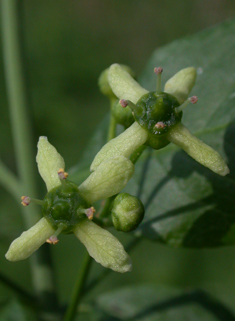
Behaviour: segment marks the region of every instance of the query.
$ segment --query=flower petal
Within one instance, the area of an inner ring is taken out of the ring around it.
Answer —
[[[104,267],[109,268],[117,272],[121,272],[122,273],[130,271],[132,267],[131,260],[129,256],[124,249],[123,246],[116,237],[106,230],[100,227],[91,221],[85,220],[78,225],[73,231],[76,237],[83,243],[87,250],[90,256],[94,258],[97,262],[104,266]]]
[[[5,256],[9,261],[15,261],[22,260],[27,258],[38,249],[41,245],[45,243],[46,241],[55,231],[45,218],[42,218],[41,220],[28,230],[24,232],[16,239],[12,242],[8,251]]]
[[[164,92],[171,94],[175,97],[176,97],[179,103],[182,104],[188,97],[188,96],[195,84],[196,76],[197,76],[196,69],[193,67],[187,67],[189,68],[182,69],[166,82],[164,89]]]
[[[134,166],[132,162],[128,159],[122,156],[116,156],[108,159],[102,162],[98,167],[95,172],[91,173],[90,175],[78,188],[81,193],[87,202],[91,204],[100,199],[106,198],[116,194],[120,192],[125,186],[132,176],[134,172]]]
[[[65,164],[63,159],[62,157],[57,151],[54,146],[49,143],[47,137],[43,136],[42,135],[39,139],[38,146],[38,152],[36,158],[36,160],[38,164],[38,169],[40,174],[42,178],[45,182],[47,187],[48,192],[49,191],[53,188],[60,185],[62,183],[61,182],[58,176],[58,172],[60,168],[65,168]]]
[[[148,135],[147,131],[146,131],[135,121],[130,127],[121,134],[115,138],[110,141],[105,145],[102,148],[97,154],[94,159],[91,165],[90,170],[92,171],[96,170],[99,165],[105,160],[115,156],[123,156],[128,158],[137,148],[145,143],[147,139]]]
[[[171,130],[167,137],[167,139],[180,147],[193,158],[198,162],[204,166],[207,167],[214,172],[222,176],[229,174],[229,169],[227,165],[223,159],[219,154],[219,153],[190,133],[188,129],[183,125],[179,123]]]
[[[135,103],[140,99],[140,97],[147,93],[148,93],[148,91],[140,86],[139,83],[134,80],[129,73],[125,70],[119,65],[118,64],[114,64],[110,66],[108,76],[109,83],[112,90],[116,96],[120,99],[124,99],[129,100]]]

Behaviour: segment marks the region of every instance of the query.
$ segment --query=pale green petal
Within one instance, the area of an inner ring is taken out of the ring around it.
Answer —
[[[83,243],[87,250],[90,256],[92,257],[99,263],[105,267],[121,273],[131,271],[132,266],[130,257],[129,256],[124,249],[123,246],[116,237],[106,230],[100,227],[91,221],[85,220],[78,225],[73,231],[77,238]]]
[[[140,99],[140,97],[147,93],[148,93],[148,91],[141,87],[138,82],[136,82],[126,70],[124,70],[121,66],[117,64],[114,64],[110,66],[108,76],[109,83],[112,90],[116,96],[120,99],[124,99],[129,100],[135,103]]]
[[[194,86],[195,84],[197,73],[196,74],[196,69],[193,67],[187,67],[189,68],[182,69],[166,82],[164,90],[164,92],[171,94],[176,97],[180,104],[181,104],[188,98],[189,94]]]
[[[45,243],[48,238],[52,236],[55,231],[45,218],[42,218],[41,220],[28,230],[22,233],[21,236],[16,239],[12,242],[8,251],[5,256],[9,261],[17,261],[22,260],[27,258],[38,249],[41,245]]]
[[[170,132],[167,137],[170,141],[182,148],[187,153],[198,162],[207,167],[214,172],[222,176],[229,174],[229,169],[227,165],[223,159],[219,154],[219,153],[190,133],[189,130],[180,123],[174,127]]]
[[[111,157],[118,156],[124,156],[128,158],[137,148],[145,143],[147,139],[148,135],[147,131],[142,128],[136,121],[130,127],[121,134],[107,143],[107,144],[103,146],[101,150],[98,152],[93,161],[90,168],[92,171],[96,170],[99,165],[105,160]]]
[[[132,176],[134,172],[134,166],[132,162],[128,159],[122,156],[116,156],[108,159],[102,162],[95,172],[91,173],[89,177],[79,186],[79,190],[87,201],[87,202],[91,204],[100,199],[107,198],[120,192],[125,186]]]
[[[36,160],[38,164],[38,169],[40,174],[42,178],[45,182],[47,187],[48,192],[49,191],[53,188],[60,185],[61,184],[60,180],[58,176],[58,170],[61,168],[65,169],[65,164],[63,159],[62,157],[57,151],[54,146],[49,143],[47,137],[43,136],[42,135],[39,139],[38,146],[38,152],[36,158]]]

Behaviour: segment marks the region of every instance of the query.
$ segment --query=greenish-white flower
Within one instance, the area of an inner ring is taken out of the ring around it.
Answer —
[[[22,197],[22,204],[27,205],[32,201],[36,201],[42,205],[42,212],[44,217],[36,224],[28,230],[22,233],[21,236],[14,240],[6,254],[6,258],[11,261],[16,261],[24,259],[28,257],[47,241],[54,244],[58,242],[57,236],[61,233],[73,233],[85,246],[90,254],[97,262],[106,267],[118,272],[126,272],[131,270],[131,262],[130,258],[117,238],[110,233],[93,222],[92,221],[94,209],[91,205],[97,200],[109,197],[120,192],[120,191],[127,183],[133,174],[134,170],[134,166],[130,160],[121,155],[112,157],[102,162],[90,176],[79,186],[67,180],[67,173],[64,172],[65,165],[62,157],[57,151],[48,141],[46,137],[40,137],[38,144],[38,152],[36,158],[39,172],[46,184],[48,192],[43,201],[34,200],[27,197]]]
[[[225,162],[219,153],[190,133],[188,129],[181,123],[182,111],[190,100],[193,103],[197,102],[197,96],[188,97],[196,81],[196,71],[194,67],[189,67],[181,70],[166,82],[163,93],[161,90],[161,78],[162,68],[155,68],[155,71],[158,75],[157,88],[156,92],[149,92],[143,88],[118,64],[114,64],[109,68],[108,75],[109,84],[115,96],[119,98],[123,107],[129,106],[132,110],[136,121],[126,130],[121,134],[106,144],[95,157],[91,165],[91,171],[96,170],[102,162],[114,156],[122,156],[129,158],[134,151],[139,147],[145,143],[155,149],[159,149],[164,147],[171,142],[179,146],[187,152],[195,160],[216,173],[223,176],[229,173],[229,169]]]

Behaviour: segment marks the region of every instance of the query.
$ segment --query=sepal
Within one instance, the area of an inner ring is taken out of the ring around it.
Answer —
[[[5,256],[9,261],[17,261],[22,260],[27,258],[38,249],[41,245],[45,243],[47,239],[51,237],[55,231],[45,218],[42,218],[41,220],[28,230],[24,232],[16,239],[12,242],[8,251]]]
[[[136,121],[130,127],[121,134],[115,138],[110,141],[105,145],[102,148],[95,157],[91,165],[90,170],[95,171],[101,163],[105,160],[115,156],[123,156],[128,158],[136,149],[145,143],[148,137],[147,131],[142,128]]]
[[[39,139],[38,145],[38,152],[36,158],[37,163],[39,172],[47,187],[48,192],[49,191],[53,188],[58,186],[62,183],[61,182],[58,175],[58,171],[62,168],[64,169],[65,165],[63,157],[58,153],[54,146],[49,143],[47,137],[43,136],[42,135]]]
[[[184,151],[198,162],[204,166],[207,167],[214,172],[222,176],[229,174],[229,169],[227,165],[221,156],[213,149],[209,146],[204,143],[195,136],[191,134],[187,128],[180,123],[174,127],[167,136],[169,140],[183,149]]]
[[[132,267],[131,259],[124,249],[123,246],[116,237],[106,230],[100,227],[91,221],[85,220],[78,225],[74,230],[75,236],[83,243],[87,250],[90,256],[94,258],[100,264],[105,267],[121,273],[131,271]]]
[[[132,176],[134,172],[134,166],[132,162],[128,159],[122,156],[117,156],[108,159],[102,162],[97,168],[78,188],[83,197],[88,203],[92,204],[96,201],[100,199],[104,199],[116,194],[120,192],[126,185]]]
[[[196,74],[196,69],[193,67],[187,67],[189,68],[182,69],[166,82],[164,89],[164,92],[168,93],[176,97],[180,105],[188,98],[189,94],[194,86],[195,84],[197,73]]]
[[[136,103],[142,95],[146,94],[148,91],[139,85],[139,83],[134,80],[129,73],[122,68],[119,64],[114,64],[110,66],[108,74],[108,78],[110,86],[115,95],[120,99],[124,99],[132,101],[134,103]]]

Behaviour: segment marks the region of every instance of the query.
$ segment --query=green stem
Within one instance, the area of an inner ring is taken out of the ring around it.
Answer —
[[[109,141],[114,138],[116,137],[116,122],[114,118],[110,112],[110,121],[109,125],[108,134],[107,141]]]
[[[109,127],[108,131],[107,142],[111,140],[116,137],[116,121],[114,117],[112,115],[112,107],[114,103],[115,105],[116,101],[116,96],[115,98],[111,98],[110,101],[110,116]]]
[[[70,303],[66,312],[64,319],[64,321],[73,321],[76,314],[77,307],[82,297],[82,295],[84,291],[84,287],[88,276],[92,261],[92,259],[87,252],[86,252],[80,272],[77,280],[75,284]]]
[[[0,282],[1,282],[6,286],[15,292],[19,297],[19,298],[24,300],[28,303],[33,306],[35,306],[35,297],[31,294],[26,291],[16,284],[11,280],[7,277],[1,273],[0,274]]]
[[[146,145],[142,145],[134,152],[133,153],[130,158],[130,160],[131,160],[133,164],[135,164],[143,152],[147,147]]]
[[[21,185],[19,180],[7,167],[0,159],[0,182],[2,185],[2,186],[6,188],[9,192],[16,200],[18,202],[20,201],[20,197],[22,196],[20,192],[21,188]]]
[[[19,0],[1,0],[3,53],[4,61],[6,83],[9,105],[13,139],[19,176],[21,183],[21,188],[18,193],[22,192],[26,195],[37,196],[37,190],[35,182],[36,166],[35,157],[34,153],[36,153],[33,143],[33,139],[32,122],[30,118],[30,112],[23,68],[20,28],[21,24],[19,10]],[[35,289],[39,298],[45,297],[44,293],[48,293],[55,294],[51,267],[48,258],[47,248],[43,247],[30,258],[33,282]],[[33,225],[42,217],[37,207],[31,206],[26,211],[22,207],[22,215],[27,229]]]

